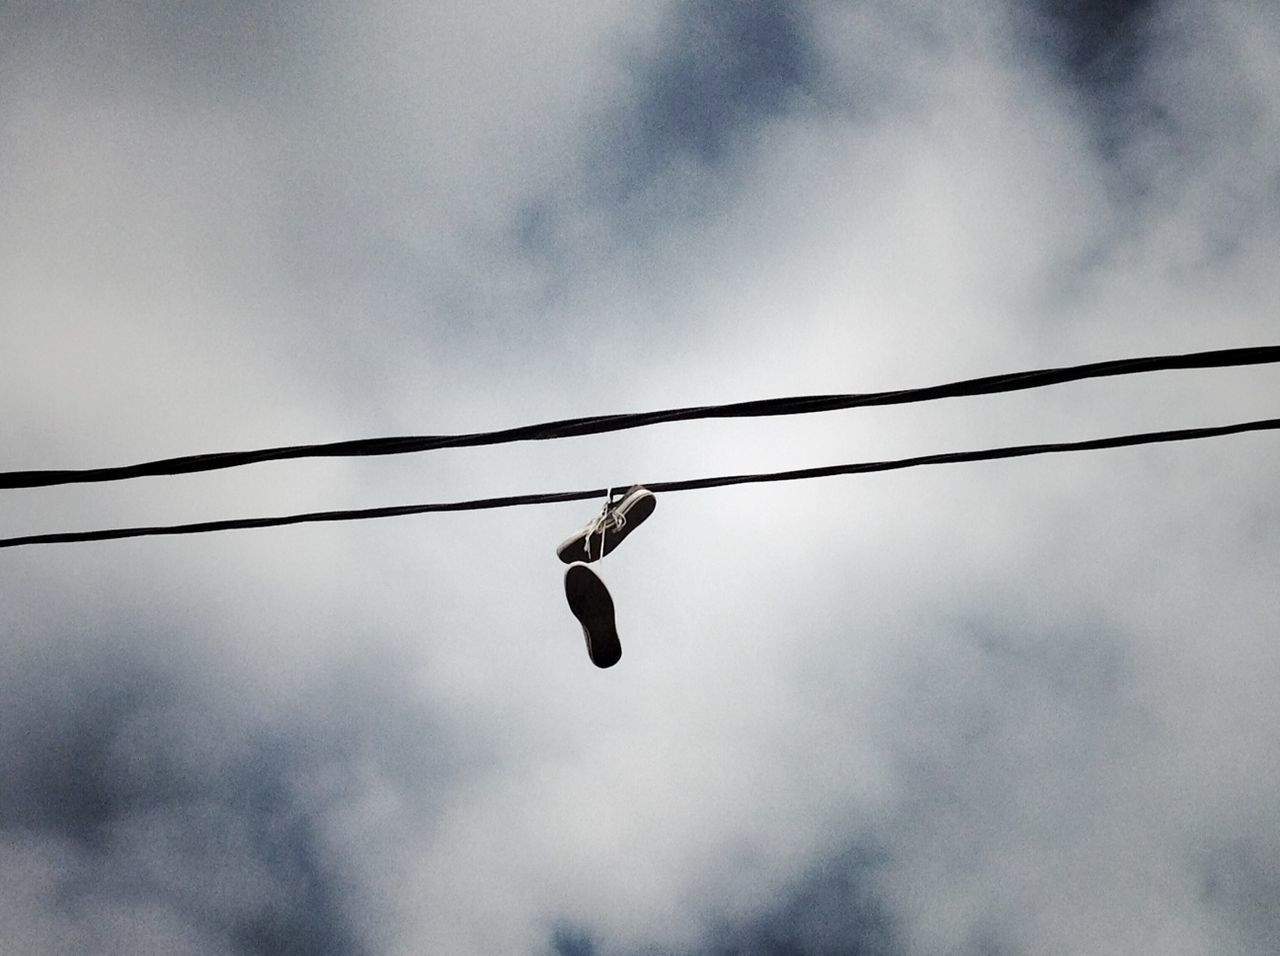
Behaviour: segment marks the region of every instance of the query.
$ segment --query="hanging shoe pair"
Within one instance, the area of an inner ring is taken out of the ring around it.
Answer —
[[[616,503],[610,496],[599,515],[585,527],[560,545],[556,550],[560,560],[570,565],[565,574],[565,591],[569,606],[582,627],[590,659],[598,668],[612,667],[621,658],[621,647],[616,627],[613,601],[604,583],[588,565],[613,551],[623,539],[652,513],[656,505],[655,496],[642,486],[632,486]]]

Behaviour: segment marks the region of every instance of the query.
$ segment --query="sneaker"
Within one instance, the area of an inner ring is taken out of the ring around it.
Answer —
[[[651,514],[656,506],[656,498],[651,492],[640,486],[633,486],[616,502],[608,501],[599,515],[584,528],[557,547],[557,553],[561,561],[565,563],[596,561],[616,548],[628,534]]]
[[[616,628],[613,602],[605,584],[586,563],[575,562],[565,571],[565,590],[570,608],[582,626],[589,656],[593,664],[600,668],[608,668],[617,663],[621,656],[621,647]]]

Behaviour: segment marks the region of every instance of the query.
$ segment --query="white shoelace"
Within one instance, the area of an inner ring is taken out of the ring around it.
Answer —
[[[598,533],[601,537],[600,548],[600,557],[603,558],[606,532],[611,527],[616,533],[626,526],[626,517],[615,510],[612,498],[612,488],[607,490],[606,501],[600,513],[591,523],[586,530],[584,541],[584,550],[589,560],[591,552],[590,544],[593,537]]]

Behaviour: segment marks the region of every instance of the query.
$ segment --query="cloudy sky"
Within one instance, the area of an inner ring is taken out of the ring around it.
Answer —
[[[670,495],[600,570],[617,604],[624,659],[608,672],[591,667],[553,549],[596,511],[593,504],[7,550],[0,564],[0,954],[749,956],[1277,953],[1280,949],[1280,444],[1266,433],[1203,442]],[[92,467],[207,451],[374,436],[481,430],[567,416],[802,394],[897,388],[1041,366],[1280,341],[1280,12],[1270,0],[893,0],[407,2],[9,3],[0,9],[0,469]],[[2,536],[606,486],[1232,422],[1280,415],[1274,369],[1149,374],[1007,396],[786,419],[672,425],[582,440],[377,459],[278,463],[198,476],[3,493]]]

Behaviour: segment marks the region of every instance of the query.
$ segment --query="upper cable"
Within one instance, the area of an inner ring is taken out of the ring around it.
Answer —
[[[680,421],[794,415],[862,407],[902,404],[1030,389],[1080,380],[1164,370],[1229,367],[1280,362],[1280,345],[1215,350],[1175,355],[1140,357],[994,375],[917,388],[851,394],[788,397],[634,413],[612,414],[566,419],[490,431],[450,435],[386,437],[191,455],[120,466],[76,469],[0,471],[0,490],[185,474],[230,468],[267,461],[305,458],[392,455],[452,448],[577,437]]]

